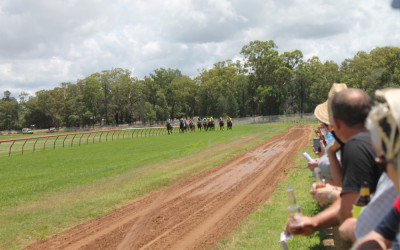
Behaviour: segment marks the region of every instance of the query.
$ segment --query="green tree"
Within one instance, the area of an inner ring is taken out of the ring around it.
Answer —
[[[61,126],[62,120],[62,114],[64,107],[64,89],[57,87],[52,90],[41,90],[36,92],[37,102],[37,107],[44,115],[49,116],[52,121],[53,127],[54,125],[57,129]]]
[[[167,101],[165,96],[162,90],[160,90],[156,92],[156,103],[154,109],[156,113],[156,119],[159,121],[166,121],[169,116]]]
[[[250,92],[251,92],[250,88],[249,79],[247,76],[243,75],[238,75],[238,76],[235,81],[234,87],[235,91],[234,91],[237,102],[239,108],[238,112],[240,117],[243,117],[247,116],[250,112],[250,105],[251,99]],[[235,117],[236,116],[230,115],[231,117]]]
[[[218,97],[217,104],[217,108],[216,106],[217,111],[216,115],[217,117],[222,116],[226,116],[227,114],[228,107],[227,98],[225,96],[221,95]]]
[[[243,47],[241,51],[245,58],[246,62],[245,66],[248,68],[250,74],[249,78],[252,90],[249,94],[253,97],[250,102],[252,113],[260,113],[264,115],[271,115],[278,114],[283,110],[282,106],[286,97],[286,85],[290,79],[292,74],[291,69],[285,66],[285,62],[288,65],[297,63],[293,60],[288,60],[284,61],[285,57],[281,57],[276,49],[277,47],[273,40],[263,42],[261,41],[253,41]]]
[[[151,103],[147,102],[145,102],[144,107],[143,115],[145,123],[146,122],[150,122],[148,123],[152,124],[152,122],[156,120],[156,112],[153,108],[153,105]]]
[[[222,115],[226,116],[227,115],[231,117],[237,117],[238,113],[239,107],[238,103],[232,92],[229,91],[227,94],[226,101],[227,104],[226,113]]]
[[[3,92],[3,97],[0,101],[0,127],[2,130],[6,130],[17,129],[18,124],[18,120],[19,106],[17,100],[13,97],[11,96],[11,92],[7,90]]]
[[[307,71],[311,77],[311,84],[309,88],[308,103],[307,107],[311,108],[306,112],[313,112],[315,107],[322,102],[326,101],[329,91],[333,83],[337,83],[341,82],[341,76],[338,65],[332,61],[327,61],[323,64],[318,57],[314,57],[306,61],[304,66],[306,71]]]
[[[82,95],[83,109],[83,119],[86,124],[93,125],[99,122],[102,116],[101,112],[103,100],[102,98],[101,83],[99,80],[99,74],[97,73],[89,76],[77,82],[77,85],[79,89],[79,93]]]
[[[292,84],[289,85],[288,90],[288,97],[286,103],[286,113],[300,113],[300,115],[306,112],[310,112],[310,107],[307,105],[309,101],[311,81],[312,76],[311,75],[304,63],[301,63],[294,72],[293,81],[292,79]]]
[[[119,119],[114,121],[119,124],[127,121],[130,122],[134,119],[134,108],[135,110],[134,104],[139,100],[135,100],[134,96],[133,96],[138,89],[135,85],[137,85],[137,79],[132,77],[131,76],[131,72],[128,70],[118,69],[116,76],[114,78],[112,83],[110,87],[111,89],[111,110],[117,117]],[[137,98],[137,93],[135,97]]]
[[[199,96],[200,108],[199,112],[201,116],[208,116],[206,115],[218,116],[217,104],[220,96],[226,97],[226,92],[235,92],[235,84],[237,76],[237,69],[229,64],[229,60],[227,64],[225,61],[214,64],[214,68],[207,71],[204,69],[196,79],[199,85]]]
[[[199,87],[194,80],[187,76],[181,76],[183,77],[178,77],[173,80],[170,86],[169,97],[166,98],[171,100],[170,101],[171,106],[169,106],[171,111],[171,118],[179,118],[183,114],[189,117],[193,117],[197,111],[196,109],[198,102],[198,95]]]

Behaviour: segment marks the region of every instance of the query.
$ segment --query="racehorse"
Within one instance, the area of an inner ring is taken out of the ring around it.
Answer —
[[[201,131],[202,127],[201,121],[197,121],[197,126],[200,131]]]
[[[180,127],[181,133],[184,133],[186,131],[186,127],[184,121],[182,120],[180,120]]]
[[[220,127],[220,130],[224,130],[224,121],[222,120],[221,119],[219,123]]]
[[[193,132],[195,131],[195,125],[194,125],[192,120],[191,119],[189,123],[189,127],[192,133]]]
[[[208,128],[211,130],[215,130],[215,125],[213,120],[211,121],[209,121],[208,124]]]
[[[206,120],[204,120],[203,123],[204,130],[207,131],[208,129],[208,124]]]
[[[171,124],[172,123],[167,123],[167,128],[168,134],[172,133],[170,134],[174,133],[172,132],[173,128]]]
[[[233,121],[229,120],[227,122],[227,129],[230,130],[228,129],[232,130],[232,122]]]

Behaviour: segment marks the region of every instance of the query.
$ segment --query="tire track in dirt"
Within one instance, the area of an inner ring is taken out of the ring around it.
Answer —
[[[28,249],[199,249],[210,248],[221,239],[228,236],[240,222],[252,212],[257,204],[265,202],[273,191],[274,185],[284,178],[293,161],[292,157],[303,147],[307,145],[312,133],[312,126],[298,125],[292,127],[288,132],[277,135],[265,141],[250,151],[241,154],[219,166],[201,173],[159,192],[155,192],[147,197],[115,210],[94,220],[77,226],[57,235],[31,245]]]

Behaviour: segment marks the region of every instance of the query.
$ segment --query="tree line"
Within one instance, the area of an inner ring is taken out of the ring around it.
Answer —
[[[378,47],[369,52],[360,51],[352,58],[346,59],[339,65],[333,61],[321,62],[317,56],[305,61],[300,50],[279,54],[277,45],[271,41],[253,41],[243,47],[241,53],[243,60],[234,62],[230,60],[215,63],[212,69],[200,71],[194,79],[182,74],[180,70],[159,68],[141,80],[133,76],[129,70],[118,68],[102,71],[78,80],[74,83],[64,82],[54,89],[37,91],[33,97],[23,92],[16,99],[6,90],[0,102],[0,130],[20,129],[34,124],[36,128],[65,127],[83,127],[98,124],[131,124],[137,121],[147,122],[164,121],[169,118],[215,116],[245,117],[259,115],[298,114],[313,112],[316,105],[325,101],[332,83],[343,82],[349,86],[363,89],[372,96],[376,89],[400,86],[400,47]]]

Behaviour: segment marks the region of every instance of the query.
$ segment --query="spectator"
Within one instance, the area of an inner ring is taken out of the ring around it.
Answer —
[[[331,98],[335,95],[342,90],[347,89],[346,84],[340,83],[334,83],[332,86],[330,91],[328,95],[328,100],[321,104],[317,105],[314,111],[314,114],[320,122],[318,127],[318,131],[322,130],[321,135],[322,133],[327,141],[326,147],[322,140],[320,141],[321,149],[325,150],[320,154],[321,158],[316,160],[315,162],[308,162],[308,163],[312,172],[317,165],[320,168],[323,178],[329,182],[332,179],[329,160],[327,154],[327,148],[334,140],[332,133],[333,128],[330,124],[329,116],[328,103]],[[314,152],[315,152],[314,146],[313,148]]]
[[[378,104],[371,112],[368,119],[368,127],[371,131],[373,144],[379,156],[379,164],[386,173],[388,177],[392,180],[397,191],[400,192],[400,177],[398,168],[400,165],[400,140],[399,136],[400,132],[400,89],[387,89],[383,90],[377,90],[375,94],[377,98],[382,98],[383,103]],[[380,222],[376,228],[356,244],[355,249],[385,249],[391,246],[392,241],[395,239],[399,229],[400,215],[400,197],[397,198],[390,210]]]
[[[343,183],[340,198],[334,202],[331,206],[313,217],[302,216],[298,218],[299,224],[292,224],[289,220],[286,225],[285,232],[297,235],[309,235],[318,230],[339,225],[346,219],[351,217],[352,206],[359,194],[360,186],[363,181],[368,181],[371,192],[375,192],[376,186],[381,173],[374,160],[376,155],[373,151],[369,133],[364,125],[366,119],[371,107],[371,102],[369,97],[364,91],[357,89],[345,89],[335,95],[328,98],[328,105],[330,117],[330,124],[333,125],[336,136],[345,143],[340,164],[336,157],[336,152],[341,149],[341,145],[336,141],[331,144],[328,148],[328,155],[333,178],[340,178],[340,184]]]
[[[377,189],[373,197],[367,206],[363,207],[358,217],[356,218],[349,218],[341,225],[339,229],[340,235],[343,239],[348,240],[354,241],[359,240],[375,228],[386,213],[389,212],[391,205],[395,200],[398,194],[392,182],[385,173],[383,173],[378,183]],[[394,249],[399,249],[397,242],[395,242]]]

